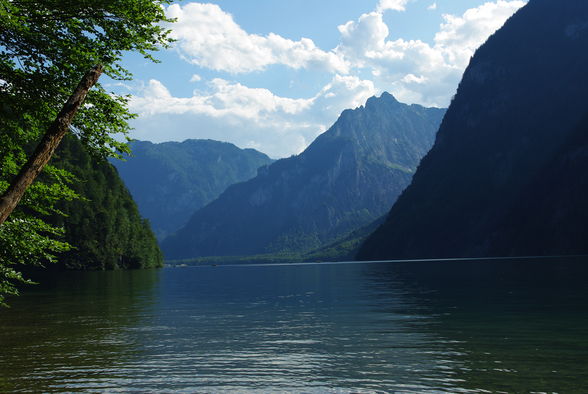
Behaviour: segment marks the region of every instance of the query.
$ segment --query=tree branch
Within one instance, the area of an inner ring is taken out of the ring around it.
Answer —
[[[51,158],[55,150],[69,129],[75,115],[84,101],[90,89],[95,85],[103,71],[103,65],[97,65],[87,72],[81,80],[74,92],[69,98],[55,120],[50,126],[33,154],[12,181],[8,189],[0,198],[0,225],[5,221],[16,207],[27,189],[33,182],[40,173]]]

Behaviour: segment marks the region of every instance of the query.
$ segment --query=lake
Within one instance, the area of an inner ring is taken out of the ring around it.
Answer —
[[[356,263],[255,266],[210,266],[124,272],[72,272],[44,277],[40,285],[26,288],[21,297],[9,299],[12,308],[0,310],[0,392],[62,392],[146,392],[313,392],[357,393],[388,392],[588,392],[588,260],[579,258],[482,261],[455,261],[392,263]]]

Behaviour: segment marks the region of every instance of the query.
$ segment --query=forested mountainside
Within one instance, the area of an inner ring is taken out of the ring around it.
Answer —
[[[112,160],[135,200],[142,215],[149,219],[156,235],[160,240],[182,227],[194,212],[216,198],[230,185],[252,179],[257,173],[257,169],[274,161],[267,156],[253,149],[241,149],[232,144],[210,140],[187,140],[183,142],[168,142],[155,144],[150,142],[140,141],[131,141],[132,156],[123,161],[119,160]]]
[[[421,158],[430,148],[445,110],[399,103],[391,94],[385,93],[379,98],[370,98],[365,105],[353,110],[346,110],[329,130],[322,134],[300,155],[281,160],[261,169],[256,177],[246,182],[231,186],[217,199],[195,213],[185,227],[164,241],[162,246],[167,258],[188,258],[200,256],[241,255],[288,252],[303,253],[323,246],[372,222],[386,212],[409,182]]]
[[[358,254],[359,259],[423,258],[573,254],[588,253],[588,214],[586,170],[588,163],[588,107],[585,100],[588,84],[588,1],[531,0],[518,12],[477,51],[464,75],[457,92],[440,128],[434,147],[423,160],[412,182],[393,207],[385,223],[365,243]]]
[[[385,221],[387,215],[384,215],[374,221],[342,237],[334,242],[311,251],[301,256],[301,260],[309,262],[336,262],[355,261],[355,256],[365,240]]]
[[[161,252],[147,220],[141,217],[134,201],[114,167],[105,160],[94,157],[87,153],[78,139],[73,136],[68,136],[62,142],[51,163],[57,167],[66,169],[78,179],[71,187],[83,198],[68,202],[61,202],[59,207],[67,216],[53,216],[52,222],[65,228],[65,240],[76,248],[57,257],[59,266],[70,269],[125,269],[159,267],[163,264]]]

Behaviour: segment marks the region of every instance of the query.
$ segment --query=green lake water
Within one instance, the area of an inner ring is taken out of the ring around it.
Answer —
[[[12,308],[0,310],[0,392],[242,392],[349,393],[396,392],[533,392],[588,393],[588,259],[533,259],[523,260],[390,263],[316,264],[261,266],[215,266],[161,269],[152,271],[67,273],[38,279],[42,284],[26,288],[21,297],[9,299]]]

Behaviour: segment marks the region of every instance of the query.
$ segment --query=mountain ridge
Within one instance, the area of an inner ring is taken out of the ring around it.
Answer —
[[[516,223],[508,218],[534,199],[542,199],[535,178],[560,162],[558,155],[565,157],[570,149],[565,147],[586,112],[583,98],[588,87],[588,80],[585,71],[588,67],[588,29],[572,29],[573,26],[588,26],[588,4],[578,0],[559,2],[551,0],[532,0],[513,16],[476,52],[464,74],[462,81],[442,123],[434,146],[424,158],[410,185],[392,208],[385,223],[364,243],[357,257],[362,260],[408,258],[476,257],[503,255],[519,255],[523,250],[501,237],[500,232],[513,225],[519,234],[533,230],[524,223]],[[549,254],[562,250],[552,238],[551,246],[530,240],[524,242],[536,246],[524,248],[525,254]],[[526,213],[547,218],[545,212]],[[579,204],[575,214],[583,216]],[[555,222],[565,226],[565,221]],[[534,222],[543,227],[540,220]]]
[[[160,240],[179,229],[188,219],[193,212],[215,199],[230,185],[247,180],[255,176],[259,168],[273,162],[267,155],[250,148],[242,149],[230,143],[207,139],[205,140],[190,139],[180,142],[153,143],[146,141],[132,141],[130,146],[133,153],[126,161],[112,160],[137,203],[142,214],[150,220],[156,234]]]
[[[167,258],[173,259],[213,255],[250,255],[268,253],[293,252],[301,253],[315,249],[371,222],[381,216],[409,181],[420,159],[432,145],[435,133],[445,110],[399,103],[391,94],[383,93],[381,98],[370,98],[365,105],[352,110],[345,110],[331,128],[321,135],[301,154],[277,161],[261,169],[255,178],[228,188],[219,198],[195,213],[185,227],[162,243]]]

